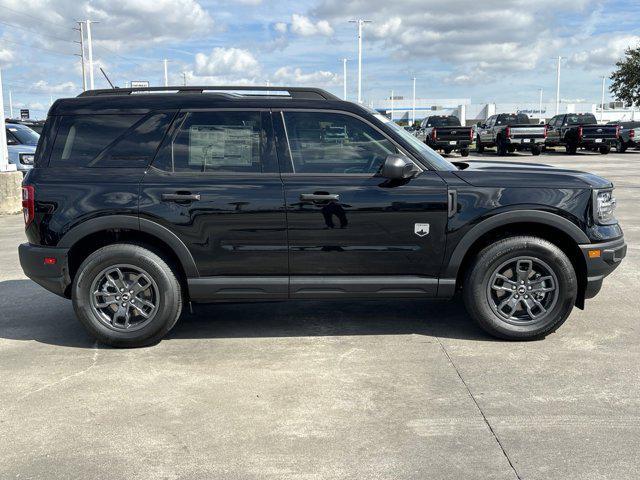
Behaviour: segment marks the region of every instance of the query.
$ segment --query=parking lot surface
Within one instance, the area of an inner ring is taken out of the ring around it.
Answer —
[[[343,479],[348,478],[431,479],[636,479],[640,477],[640,319],[637,301],[640,291],[640,151],[622,154],[512,154],[503,160],[544,163],[596,173],[611,179],[617,186],[618,212],[629,246],[626,261],[606,280],[599,296],[587,303],[586,311],[575,310],[558,332],[539,342],[513,343],[492,340],[471,322],[460,303],[415,301],[373,302],[302,302],[197,306],[194,316],[186,313],[165,341],[148,349],[118,350],[96,345],[75,319],[71,303],[48,292],[24,277],[18,263],[17,245],[25,240],[20,215],[0,218],[0,478],[68,479],[137,478],[180,479]],[[488,152],[483,159],[503,159]]]

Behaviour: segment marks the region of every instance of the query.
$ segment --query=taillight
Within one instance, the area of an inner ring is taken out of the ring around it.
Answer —
[[[582,140],[583,134],[583,128],[584,127],[580,126],[578,128],[578,136],[579,140]]]
[[[620,134],[620,125],[617,125],[616,128],[616,138],[619,138]]]
[[[632,139],[635,137],[635,133],[634,129],[630,129],[629,132],[629,138]]]
[[[34,218],[34,187],[30,185],[22,186],[22,203],[25,226],[26,227],[30,225]]]
[[[472,127],[469,131],[470,136],[469,138],[472,143],[474,138],[473,131],[473,129]]]
[[[511,136],[511,131],[509,126],[507,126],[505,130],[505,132],[506,138],[510,138]]]
[[[435,128],[433,128],[431,134],[432,140],[436,140],[437,138],[437,133]]]
[[[548,126],[546,125],[544,125],[544,134],[543,134],[545,139],[547,138],[548,132]]]

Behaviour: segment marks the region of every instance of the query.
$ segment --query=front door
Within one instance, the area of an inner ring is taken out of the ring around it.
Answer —
[[[287,296],[288,276],[287,236],[282,183],[278,170],[270,113],[266,111],[244,111],[215,110],[183,112],[167,136],[151,168],[142,181],[140,200],[140,217],[161,224],[175,234],[186,245],[196,264],[200,279],[189,280],[190,295],[195,299],[238,298],[251,296],[271,298]]]
[[[361,118],[346,113],[290,110],[273,115],[280,137],[278,141],[287,210],[291,297],[348,296],[432,296],[436,294],[437,279],[445,245],[444,240],[447,217],[447,186],[436,171],[423,170],[417,177],[407,181],[391,181],[376,175],[387,155],[401,151],[394,142],[378,129]]]

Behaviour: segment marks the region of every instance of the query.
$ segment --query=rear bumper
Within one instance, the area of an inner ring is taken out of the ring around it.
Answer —
[[[506,144],[515,146],[522,149],[526,149],[530,148],[534,146],[538,147],[542,147],[545,143],[545,137],[536,138],[538,137],[530,138],[526,138],[511,138],[507,139]]]
[[[68,249],[62,248],[41,247],[32,245],[28,243],[24,243],[19,246],[19,256],[21,266],[26,276],[46,289],[58,295],[65,297],[65,293],[71,282],[68,267]],[[45,258],[55,258],[55,264],[45,264]]]
[[[599,292],[602,285],[603,279],[617,268],[626,255],[627,247],[623,237],[616,240],[608,242],[588,244],[579,246],[584,257],[587,268],[587,283],[585,291],[585,299],[592,298]],[[597,250],[600,254],[596,254]]]
[[[429,147],[436,149],[441,149],[448,148],[459,149],[468,148],[471,142],[470,138],[465,140],[438,140],[429,142]],[[456,143],[450,143],[454,141]]]
[[[616,145],[618,139],[614,138],[604,138],[598,139],[594,138],[584,138],[579,142],[578,146],[585,148],[592,148],[596,147],[607,146],[611,147]],[[599,140],[601,141],[595,141]]]

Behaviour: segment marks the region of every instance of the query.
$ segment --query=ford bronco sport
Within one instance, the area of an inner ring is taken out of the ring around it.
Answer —
[[[27,242],[19,247],[20,259],[25,274],[48,290],[72,300],[77,317],[98,341],[123,348],[157,343],[176,324],[185,303],[301,299],[369,299],[450,298],[460,289],[469,313],[489,334],[506,339],[541,338],[558,328],[573,310],[598,293],[604,277],[617,267],[627,251],[616,217],[612,183],[595,175],[545,166],[503,162],[459,162],[452,164],[384,116],[318,89],[277,87],[164,87],[88,91],[75,98],[57,100],[51,107],[36,154],[35,165],[23,182],[23,202]]]

